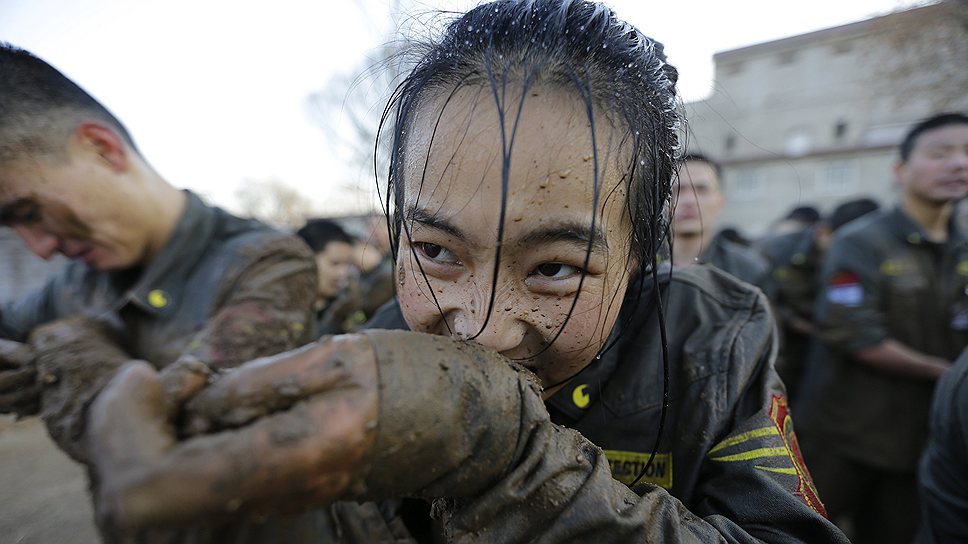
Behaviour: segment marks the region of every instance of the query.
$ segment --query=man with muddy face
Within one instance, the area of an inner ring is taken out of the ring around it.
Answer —
[[[313,259],[302,241],[206,205],[194,194],[174,188],[144,160],[122,124],[92,97],[44,61],[11,45],[0,44],[0,219],[0,224],[15,231],[34,254],[46,259],[59,252],[71,261],[39,291],[0,305],[0,413],[42,416],[51,436],[74,460],[89,462],[85,420],[87,407],[121,364],[130,359],[143,359],[159,369],[186,359],[213,368],[230,367],[253,358],[290,349],[308,342],[316,280]],[[168,533],[168,540],[182,542],[190,536],[204,542],[211,533],[207,530]]]
[[[410,330],[382,330],[332,337],[300,350],[250,363],[206,387],[204,376],[132,363],[119,372],[91,409],[91,438],[100,446],[94,469],[105,484],[99,489],[102,519],[121,530],[202,520],[221,515],[252,516],[281,509],[405,496],[433,500],[446,542],[846,542],[826,519],[802,460],[781,384],[773,368],[773,322],[762,293],[704,266],[663,273],[657,265],[678,149],[675,69],[666,63],[662,47],[600,5],[580,0],[501,0],[475,8],[449,25],[440,41],[429,45],[387,110],[394,121],[389,179],[396,230],[398,299],[381,310],[369,325]],[[407,542],[390,526],[379,538],[342,540],[346,542]],[[171,406],[182,403],[181,418],[171,418]]]

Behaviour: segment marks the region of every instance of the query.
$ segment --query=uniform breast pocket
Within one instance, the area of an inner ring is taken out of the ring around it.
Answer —
[[[926,323],[921,322],[921,311],[931,297],[928,287],[927,279],[916,275],[893,278],[889,285],[889,289],[886,298],[888,319],[895,330],[902,330],[913,327],[924,327]]]

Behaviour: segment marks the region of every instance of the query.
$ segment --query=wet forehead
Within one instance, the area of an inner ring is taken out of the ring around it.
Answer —
[[[599,179],[596,223],[605,224],[616,219],[603,212],[607,203],[624,203],[625,195],[616,133],[601,115],[590,115],[581,100],[563,91],[539,88],[529,90],[522,101],[520,93],[509,93],[502,113],[489,89],[468,86],[446,101],[442,99],[427,104],[418,115],[407,150],[408,163],[405,174],[405,208],[423,210],[451,219],[473,220],[485,233],[497,230],[501,200],[503,167],[508,167],[506,224],[510,230],[521,231],[536,223],[590,223],[595,199],[595,178]],[[594,122],[596,137],[593,144],[592,127]],[[610,206],[621,211],[624,205]]]

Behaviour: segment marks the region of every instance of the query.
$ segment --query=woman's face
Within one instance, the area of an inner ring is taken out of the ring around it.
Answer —
[[[515,128],[518,97],[508,97],[505,118],[510,161],[503,243],[498,253],[502,184],[502,133],[498,112],[489,89],[468,87],[455,94],[444,108],[444,99],[426,103],[415,117],[406,148],[402,213],[405,231],[400,237],[398,295],[405,320],[413,330],[468,338],[520,362],[535,372],[546,386],[565,380],[590,362],[607,339],[619,311],[628,283],[630,223],[625,208],[626,193],[612,129],[603,115],[596,115],[599,174],[599,201],[594,211],[595,162],[588,115],[582,100],[558,90],[530,89]],[[500,255],[496,281],[493,272]]]

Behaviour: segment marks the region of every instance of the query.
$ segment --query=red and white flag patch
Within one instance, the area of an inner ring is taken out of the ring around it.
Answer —
[[[862,286],[858,275],[852,272],[845,272],[835,273],[831,278],[826,291],[827,300],[831,303],[849,307],[855,307],[860,306],[863,302],[864,295]]]

